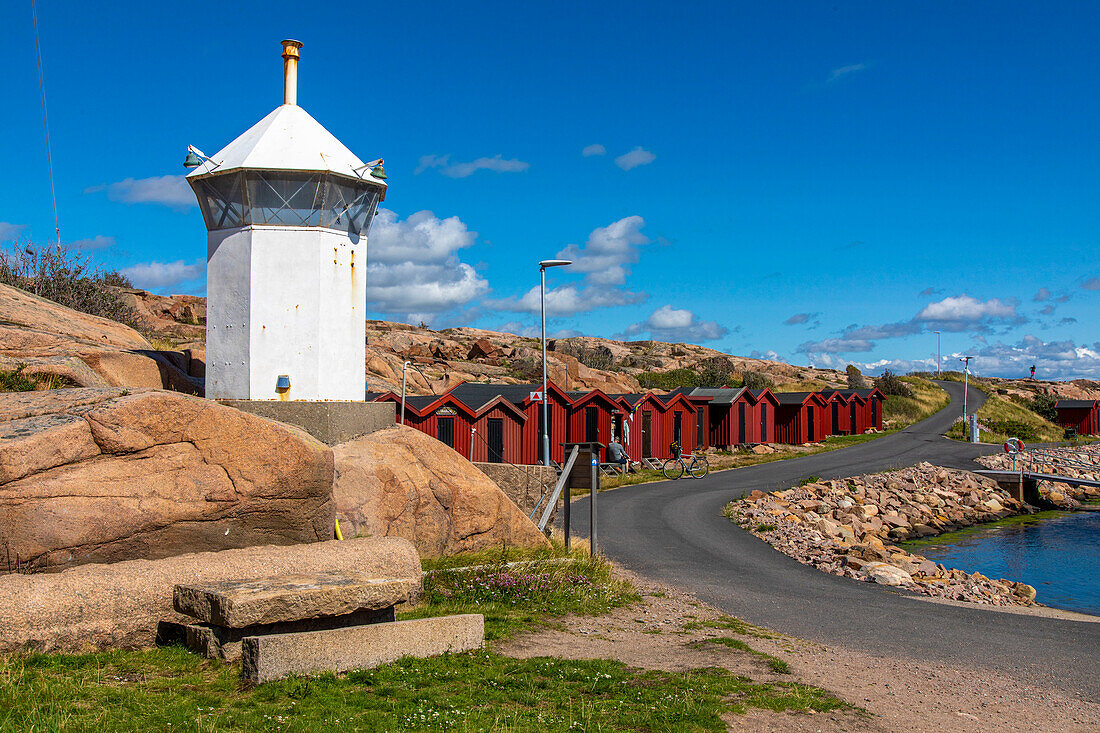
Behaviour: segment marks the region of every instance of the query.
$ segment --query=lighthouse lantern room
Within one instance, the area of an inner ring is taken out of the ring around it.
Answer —
[[[195,169],[185,177],[197,196],[208,232],[206,396],[214,399],[363,401],[364,397],[365,358],[366,254],[367,234],[379,200],[385,199],[386,185],[381,159],[365,164],[296,103],[297,67],[301,42],[283,41],[284,103],[216,154],[208,156],[191,146],[185,165]]]

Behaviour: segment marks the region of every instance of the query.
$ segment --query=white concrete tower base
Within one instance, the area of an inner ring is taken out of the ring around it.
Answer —
[[[366,238],[331,229],[255,225],[242,228],[210,231],[208,235],[208,279],[206,396],[215,399],[270,400],[364,400]],[[275,391],[279,375],[290,376],[290,389],[283,393]]]

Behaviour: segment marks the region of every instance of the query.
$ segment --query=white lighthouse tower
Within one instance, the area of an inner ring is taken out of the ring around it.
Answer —
[[[365,164],[296,103],[297,63],[301,42],[283,41],[285,95],[281,105],[216,154],[208,156],[191,147],[184,165],[195,168],[186,178],[196,194],[208,229],[206,394],[209,399],[364,401],[365,370],[366,246],[369,227],[379,201],[386,195],[385,173],[380,160]]]

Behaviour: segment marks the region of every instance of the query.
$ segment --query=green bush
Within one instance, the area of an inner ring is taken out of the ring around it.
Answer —
[[[878,389],[884,394],[888,396],[913,397],[913,392],[909,385],[900,379],[897,375],[892,373],[888,370],[884,370],[883,374],[874,380],[874,387]]]
[[[33,377],[24,374],[26,364],[18,364],[14,370],[0,370],[0,392],[20,392],[33,391],[38,388],[39,381]]]
[[[732,386],[734,379],[734,366],[731,360],[726,357],[719,356],[708,359],[701,364],[697,381],[699,387],[719,388]]]
[[[749,389],[754,390],[774,388],[775,384],[768,376],[762,373],[753,371],[744,371],[742,381],[742,386]]]
[[[59,245],[36,246],[25,242],[21,242],[5,251],[0,251],[0,283],[21,289],[69,308],[136,327],[132,311],[111,287],[132,287],[132,283],[116,271],[103,272],[93,267],[89,258]]]
[[[695,371],[685,368],[654,372],[644,372],[636,376],[641,387],[647,389],[673,390],[681,387],[692,388],[700,386],[699,381],[699,376]]]
[[[856,366],[849,364],[846,369],[847,375],[847,385],[848,389],[865,389],[869,387],[868,382],[862,373]]]
[[[1055,406],[1057,401],[1054,396],[1042,394],[1037,394],[1026,406],[1038,415],[1051,422],[1057,422],[1057,413]]]

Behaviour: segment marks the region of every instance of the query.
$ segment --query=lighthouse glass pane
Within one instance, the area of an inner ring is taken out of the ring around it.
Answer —
[[[245,211],[240,173],[235,173],[202,179],[200,201],[208,230],[214,230],[239,227],[245,223]]]
[[[321,226],[346,231],[350,234],[360,234],[368,225],[379,197],[378,188],[359,185],[345,179],[329,175],[325,190],[324,211],[321,217]]]
[[[300,226],[318,226],[321,212],[322,176],[318,174],[263,171],[250,171],[247,175],[247,187],[250,223],[257,224]]]

